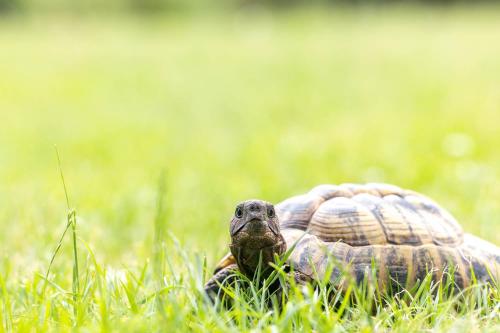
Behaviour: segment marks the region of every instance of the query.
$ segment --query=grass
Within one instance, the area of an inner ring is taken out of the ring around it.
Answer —
[[[0,21],[0,254],[0,331],[80,331],[249,330],[385,331],[389,330],[498,331],[500,327],[498,289],[476,288],[460,296],[442,296],[427,284],[414,299],[374,298],[372,290],[353,287],[349,298],[336,294],[328,307],[324,290],[303,292],[292,288],[290,299],[281,312],[265,307],[258,292],[251,297],[237,289],[235,308],[221,312],[204,302],[200,290],[216,261],[227,251],[229,218],[237,202],[254,196],[276,202],[322,183],[383,181],[425,192],[450,210],[468,231],[500,245],[500,158],[496,149],[500,144],[500,93],[497,74],[500,70],[500,24],[496,7],[398,8],[327,11],[316,9],[283,13],[257,12],[205,17],[156,17],[150,20],[121,17],[16,17]],[[52,145],[58,145],[71,205],[67,205]],[[65,227],[72,232],[65,236],[46,279],[50,259]],[[77,259],[79,272],[73,275]]]

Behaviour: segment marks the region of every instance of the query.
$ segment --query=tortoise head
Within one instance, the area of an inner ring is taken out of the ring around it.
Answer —
[[[268,202],[260,200],[247,200],[237,205],[230,226],[231,243],[230,248],[232,253],[235,258],[239,268],[245,275],[252,278],[260,263],[262,268],[266,268],[268,263],[273,261],[275,254],[282,255],[286,250],[286,244],[283,237],[280,232],[279,220],[273,205]]]

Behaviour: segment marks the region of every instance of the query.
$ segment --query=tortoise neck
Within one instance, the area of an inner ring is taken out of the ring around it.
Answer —
[[[239,269],[244,275],[251,279],[253,279],[256,273],[260,271],[262,277],[267,277],[272,269],[269,263],[275,263],[275,255],[280,256],[286,252],[287,246],[285,240],[280,233],[279,239],[275,244],[259,248],[251,248],[246,246],[242,246],[238,244],[231,244],[230,247],[231,252],[235,258]]]

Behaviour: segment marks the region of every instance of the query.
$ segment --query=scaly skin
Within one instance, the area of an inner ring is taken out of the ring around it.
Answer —
[[[230,224],[230,228],[231,240],[230,249],[235,261],[217,272],[207,283],[204,288],[206,292],[212,300],[223,297],[220,287],[223,284],[231,284],[234,280],[233,275],[237,269],[247,277],[252,280],[257,272],[261,273],[261,280],[265,279],[272,270],[268,263],[274,262],[275,255],[282,255],[286,250],[286,243],[280,231],[279,222],[274,210],[274,206],[267,202],[259,200],[248,200],[240,204],[236,207],[235,214]]]

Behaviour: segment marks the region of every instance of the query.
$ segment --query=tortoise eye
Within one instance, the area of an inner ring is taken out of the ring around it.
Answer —
[[[243,216],[243,212],[241,208],[242,207],[237,207],[235,212],[235,216],[238,218],[244,217]]]
[[[267,210],[267,214],[269,218],[273,218],[275,215],[275,211],[273,207],[269,207]]]

